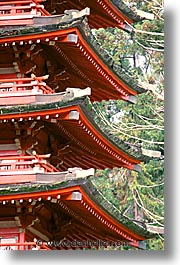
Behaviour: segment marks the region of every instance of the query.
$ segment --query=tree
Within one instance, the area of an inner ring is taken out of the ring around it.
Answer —
[[[105,196],[129,218],[138,220],[159,227],[163,227],[164,217],[164,61],[163,46],[164,36],[163,31],[164,21],[163,17],[164,5],[163,0],[125,1],[134,8],[153,13],[155,18],[152,21],[144,20],[133,25],[133,32],[128,34],[117,28],[101,29],[94,32],[100,44],[126,72],[131,74],[140,84],[146,88],[147,92],[138,96],[137,103],[134,105],[120,100],[116,101],[103,101],[99,103],[95,102],[94,105],[104,121],[111,127],[112,133],[119,137],[129,144],[139,147],[146,151],[150,149],[161,152],[161,157],[152,159],[147,163],[141,163],[142,169],[142,173],[138,173],[124,169],[118,169],[99,171],[97,172],[98,178],[92,179]],[[156,238],[147,241],[147,245],[148,249],[164,249],[163,236],[160,235]]]

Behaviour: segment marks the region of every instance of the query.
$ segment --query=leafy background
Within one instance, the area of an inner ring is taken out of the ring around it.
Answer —
[[[126,0],[125,3],[134,10],[139,9],[154,14],[154,20],[148,20],[145,19],[137,23],[133,24],[131,34],[116,28],[112,28],[93,30],[93,33],[102,47],[107,51],[118,64],[135,78],[146,89],[145,93],[138,95],[136,105],[119,100],[115,101],[103,101],[99,103],[95,102],[96,106],[100,111],[102,119],[107,120],[112,129],[112,133],[131,144],[149,150],[153,150],[161,152],[160,157],[152,158],[149,162],[141,163],[142,172],[140,173],[121,168],[100,170],[96,172],[96,176],[92,179],[94,183],[106,198],[110,201],[126,216],[133,220],[137,220],[144,223],[163,228],[164,226],[164,32],[164,4],[162,0],[154,0],[136,1]],[[154,238],[146,241],[147,250],[164,250],[164,236],[160,234]],[[121,247],[121,249],[131,249],[131,247]]]

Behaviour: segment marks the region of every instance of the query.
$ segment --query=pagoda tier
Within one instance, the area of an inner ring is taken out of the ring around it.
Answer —
[[[133,7],[131,8],[123,2],[126,1],[118,0],[78,0],[62,1],[60,4],[59,0],[46,0],[44,3],[45,8],[49,13],[54,14],[61,14],[67,9],[80,10],[88,6],[91,10],[91,13],[89,19],[89,23],[91,28],[97,28],[118,27],[124,29],[130,29],[128,25],[143,19],[139,14],[138,15],[139,10],[133,11]]]
[[[75,174],[66,172],[62,172],[58,174],[61,181],[55,183],[47,184],[42,182],[30,184],[26,183],[19,185],[0,185],[0,248],[4,247],[23,249],[32,249],[37,239],[37,248],[56,249],[81,249],[100,248],[110,246],[114,246],[119,247],[125,244],[141,248],[143,246],[142,241],[148,238],[154,237],[155,233],[149,232],[146,226],[142,223],[133,221],[126,217],[103,196],[89,179],[85,178],[78,178],[78,173]],[[71,179],[69,180],[66,179],[67,174]],[[15,234],[18,239],[14,240]]]
[[[5,106],[0,107],[0,130],[1,134],[0,143],[0,148],[2,151],[2,155],[9,153],[3,151],[6,144],[16,144],[17,149],[23,154],[31,154],[35,151],[39,155],[46,154],[50,154],[49,162],[58,169],[63,171],[70,167],[81,167],[85,169],[92,167],[99,169],[118,167],[123,167],[134,170],[139,171],[141,166],[137,165],[142,161],[147,161],[148,157],[144,155],[140,147],[124,143],[120,138],[113,135],[107,121],[102,119],[102,117],[98,114],[99,110],[95,105],[91,103],[88,97],[76,98],[68,93],[69,96],[59,97],[58,101],[54,102],[39,102],[28,105],[9,106]],[[10,152],[13,148],[7,146]]]
[[[132,9],[125,4],[122,0],[113,0],[109,1],[105,0],[85,0],[83,1],[79,0],[75,0],[65,1],[59,2],[59,0],[45,0],[47,1],[39,0],[3,0],[0,4],[0,14],[5,16],[6,20],[0,19],[0,26],[4,26],[9,25],[13,23],[13,19],[16,19],[16,24],[22,25],[22,20],[26,18],[26,25],[33,24],[33,17],[41,16],[60,15],[69,10],[81,10],[87,7],[91,9],[91,13],[89,19],[89,23],[91,28],[110,27],[118,27],[128,31],[132,31],[131,27],[128,25],[141,20],[142,20],[144,13],[140,12],[139,14],[139,10],[133,11],[133,6]],[[13,17],[16,15],[16,18]]]
[[[86,16],[83,15],[86,10],[82,13],[78,12],[63,15],[59,17],[37,17],[36,25],[24,27],[16,26],[3,28],[0,33],[0,79],[6,78],[29,77],[33,74],[37,76],[50,75],[46,83],[56,92],[62,92],[68,87],[77,87],[84,88],[89,86],[92,90],[91,100],[101,101],[102,99],[106,100],[111,99],[120,99],[135,102],[137,94],[145,92],[145,90],[127,71],[116,64],[106,51],[102,49],[97,40],[91,31],[88,25]]]

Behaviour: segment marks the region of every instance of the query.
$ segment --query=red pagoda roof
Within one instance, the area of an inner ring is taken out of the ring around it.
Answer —
[[[14,139],[19,139],[20,145],[23,152],[31,154],[33,150],[40,154],[51,153],[50,163],[62,170],[65,170],[69,167],[81,167],[85,169],[91,167],[103,169],[104,168],[123,167],[140,171],[139,162],[150,158],[144,156],[142,151],[139,147],[127,144],[118,137],[113,136],[111,130],[98,114],[98,109],[90,103],[88,98],[84,97],[70,100],[47,103],[40,102],[35,104],[3,107],[0,108],[1,113],[0,116],[1,121],[0,126],[1,135],[0,144],[14,143]]]
[[[126,217],[103,196],[93,183],[95,169],[122,167],[132,170],[140,171],[139,162],[149,159],[137,144],[124,143],[123,138],[117,137],[112,134],[111,129],[99,113],[97,104],[90,102],[112,99],[119,99],[135,102],[135,96],[146,91],[130,75],[126,70],[117,65],[109,55],[99,44],[90,28],[117,26],[128,31],[128,25],[141,19],[126,5],[120,0],[102,0],[92,1],[84,0],[66,1],[46,0],[44,9],[43,0],[3,0],[0,4],[0,249],[5,246],[9,247],[13,246],[19,249],[31,249],[36,243],[36,248],[51,249],[76,249],[93,248],[96,241],[96,248],[107,246],[121,246],[124,242],[136,247],[140,247],[141,241],[153,237],[155,233],[150,232],[148,227],[144,224]],[[6,239],[12,241],[7,243]]]
[[[126,30],[131,31],[131,28],[127,25],[132,23],[143,19],[143,17],[139,16],[137,11],[133,11],[134,7],[130,7],[121,0],[113,0],[109,1],[105,0],[86,0],[82,1],[78,0],[62,1],[60,4],[59,0],[46,0],[45,2],[42,0],[7,0],[3,0],[0,4],[0,14],[5,15],[7,20],[11,21],[11,17],[16,14],[18,23],[21,24],[21,17],[18,18],[19,15],[23,15],[27,22],[27,24],[32,24],[32,15],[38,16],[40,15],[45,16],[53,14],[54,15],[58,15],[70,12],[67,10],[81,10],[87,7],[91,9],[91,13],[89,19],[89,23],[91,28],[110,27],[118,27]],[[0,24],[1,26],[1,19]]]
[[[57,92],[63,91],[68,87],[78,87],[83,88],[90,86],[92,90],[91,100],[123,99],[131,102],[135,102],[135,97],[138,93],[142,93],[146,90],[138,84],[138,81],[133,79],[128,71],[117,65],[109,55],[99,44],[89,28],[87,22],[86,17],[74,18],[64,15],[57,24],[57,18],[44,17],[50,19],[47,25],[40,25],[28,27],[12,27],[1,30],[0,37],[1,48],[0,49],[0,79],[6,77],[3,74],[7,68],[14,69],[15,74],[22,77],[28,77],[32,73],[37,76],[41,76],[49,74],[49,78],[47,83],[51,88]],[[42,21],[43,17],[38,17],[38,20]],[[7,54],[7,58],[3,55]]]
[[[50,242],[50,249],[83,249],[82,242],[90,245],[84,245],[85,248],[93,248],[91,242],[97,241],[105,242],[105,244],[115,246],[119,242],[120,246],[125,242],[138,248],[140,241],[153,237],[155,234],[148,232],[147,228],[143,225],[127,218],[100,193],[90,180],[84,179],[74,179],[52,184],[35,183],[19,185],[0,185],[0,222],[3,222],[4,217],[11,219],[15,216],[19,221],[19,227],[25,228],[25,239],[32,242],[34,238],[42,241]],[[73,241],[81,241],[81,245],[72,245]],[[96,247],[103,247],[97,243]],[[27,209],[25,213],[23,209]],[[63,240],[64,244],[60,244]],[[61,177],[64,175],[61,172]]]
[[[124,29],[128,28],[127,22],[131,24],[131,23],[136,22],[142,20],[142,17],[141,17],[131,8],[121,0],[82,0],[84,1],[78,0],[63,1],[60,4],[58,0],[47,0],[44,4],[46,10],[48,10],[50,14],[61,14],[70,9],[79,10],[80,10],[86,7],[89,7],[91,11],[89,19],[89,24],[91,28],[99,28],[104,27],[102,28],[111,27],[118,27]]]

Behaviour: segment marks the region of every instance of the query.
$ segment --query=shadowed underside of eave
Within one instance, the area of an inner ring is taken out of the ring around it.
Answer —
[[[39,50],[43,49],[44,56],[53,58],[58,66],[57,71],[60,71],[57,73],[51,73],[55,75],[58,74],[56,80],[59,84],[55,84],[53,80],[49,80],[49,85],[51,86],[60,87],[59,90],[65,90],[66,87],[81,87],[83,88],[89,86],[92,88],[92,94],[91,99],[100,101],[103,99],[123,99],[131,102],[135,102],[135,96],[139,93],[145,92],[145,89],[139,85],[137,80],[133,78],[127,70],[120,67],[100,45],[88,26],[86,18],[74,19],[69,20],[66,16],[60,23],[56,24],[26,27],[8,28],[1,30],[0,37],[0,42],[4,49],[10,48],[14,45],[22,52],[22,48],[24,53],[33,45],[39,46]],[[40,75],[44,75],[43,70],[41,69]],[[37,64],[35,72],[37,70],[40,64]],[[39,73],[34,72],[38,77]],[[33,66],[33,61],[29,63]]]
[[[143,240],[155,236],[155,234],[149,232],[144,225],[140,225],[134,222],[121,214],[121,212],[108,201],[98,190],[90,180],[84,179],[75,180],[63,181],[61,183],[49,184],[37,184],[33,183],[29,184],[13,185],[8,186],[4,185],[0,185],[0,198],[1,202],[6,200],[7,203],[11,203],[12,199],[13,200],[17,201],[23,197],[24,201],[32,200],[36,200],[41,197],[41,201],[51,200],[49,202],[54,199],[54,206],[57,202],[58,205],[64,204],[68,208],[66,213],[70,214],[75,211],[78,216],[78,220],[82,220],[81,218],[85,219],[86,222],[91,224],[91,226],[97,229],[103,219],[104,227],[104,232],[106,231],[108,237],[108,235],[117,240],[119,238],[130,241],[137,240]],[[58,194],[59,202],[56,200]],[[53,209],[57,211],[58,207]],[[69,197],[71,193],[73,197]],[[78,211],[78,208],[81,209],[81,211]],[[97,235],[98,237],[98,233],[96,230]],[[90,212],[85,212],[88,210]]]
[[[66,10],[72,9],[76,9],[80,10],[86,7],[89,7],[91,11],[89,18],[89,23],[91,28],[110,27],[118,27],[123,28],[123,24],[127,22],[130,23],[136,22],[142,20],[142,18],[131,8],[127,6],[124,1],[120,0],[113,0],[109,1],[103,0],[89,0],[81,1],[77,0],[69,1],[64,1],[60,4],[58,0],[52,0],[54,1],[47,0],[44,4],[46,9],[47,9],[50,14],[62,14]]]
[[[121,166],[139,171],[140,169],[138,165],[141,161],[145,161],[149,160],[149,157],[143,155],[140,147],[135,146],[124,143],[123,138],[117,137],[111,133],[111,128],[108,127],[101,118],[91,102],[88,98],[82,98],[64,102],[59,102],[47,104],[37,104],[24,106],[4,107],[0,108],[1,113],[0,118],[3,126],[4,121],[9,121],[12,127],[14,122],[18,122],[21,129],[21,122],[28,120],[26,129],[24,126],[24,130],[28,130],[29,123],[35,122],[36,126],[34,131],[38,131],[36,128],[40,127],[45,129],[45,131],[50,130],[48,134],[55,133],[54,137],[58,139],[58,135],[61,135],[62,139],[68,138],[68,141],[63,143],[66,146],[71,146],[71,151],[68,155],[64,157],[64,163],[67,164],[71,163],[73,164],[68,166],[76,166],[77,162],[82,168],[84,164],[88,168],[94,158],[94,168],[117,167],[121,167]],[[43,142],[40,136],[37,141]],[[68,148],[66,147],[64,152],[68,152]],[[42,123],[38,123],[39,120],[40,118]],[[66,168],[61,167],[65,170]]]

